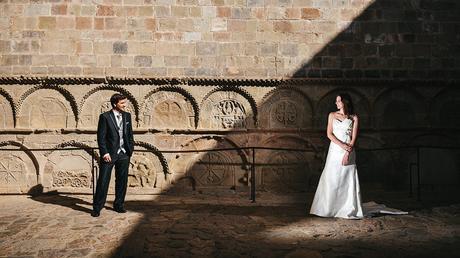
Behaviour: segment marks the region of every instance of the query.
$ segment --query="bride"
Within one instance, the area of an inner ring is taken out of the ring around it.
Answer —
[[[323,217],[338,217],[352,219],[358,219],[364,217],[361,202],[359,181],[356,167],[354,146],[357,138],[359,121],[358,116],[354,114],[352,101],[348,94],[339,94],[336,98],[336,104],[338,111],[330,113],[328,117],[327,136],[331,141],[328,152],[324,169],[321,176],[310,211],[310,213]]]
[[[359,121],[358,117],[354,112],[351,98],[347,93],[337,95],[335,104],[336,104],[338,111],[330,113],[328,117],[327,136],[331,141],[328,152],[325,165],[315,195],[310,211],[311,214],[317,215],[323,217],[337,217],[349,219],[359,219],[376,213],[397,214],[407,214],[407,212],[400,211],[395,209],[389,208],[384,205],[373,202],[362,204],[361,201],[359,180],[356,167],[354,146],[357,138]]]

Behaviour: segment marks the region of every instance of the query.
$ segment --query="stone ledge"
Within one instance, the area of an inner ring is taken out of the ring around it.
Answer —
[[[423,80],[395,79],[391,80],[385,79],[335,79],[313,78],[285,78],[263,79],[220,78],[198,77],[30,77],[18,76],[16,77],[0,77],[0,85],[12,85],[17,84],[21,85],[36,84],[51,84],[72,85],[95,84],[122,85],[176,85],[199,86],[245,86],[270,87],[288,85],[340,85],[344,86],[348,85],[361,86],[386,86],[390,85],[395,86],[451,86],[460,85],[460,80]]]

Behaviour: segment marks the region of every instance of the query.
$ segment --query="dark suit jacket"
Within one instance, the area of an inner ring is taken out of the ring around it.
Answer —
[[[105,154],[109,153],[112,158],[116,155],[119,148],[119,144],[120,140],[115,117],[112,110],[100,114],[99,119],[97,133],[97,140],[101,159]],[[132,126],[131,114],[127,112],[121,112],[122,116],[123,133],[124,147],[126,151],[128,156],[132,156],[134,148],[134,142]]]

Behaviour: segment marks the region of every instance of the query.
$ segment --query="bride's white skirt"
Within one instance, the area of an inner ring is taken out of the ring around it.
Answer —
[[[364,217],[372,216],[379,213],[384,214],[408,214],[406,212],[395,209],[389,208],[382,204],[378,204],[374,202],[362,203],[361,198],[360,187],[357,169],[355,162],[355,152],[350,153],[350,164],[345,166],[341,164],[344,152],[336,145],[331,142],[325,166],[320,179],[310,211],[311,214],[323,217],[336,217],[348,219],[360,219]]]
[[[321,176],[310,211],[310,213],[323,217],[337,217],[351,219],[358,219],[364,217],[363,210],[361,203],[360,188],[356,165],[354,163],[354,157],[350,157],[351,162],[352,164],[344,166],[341,165],[341,158],[344,156],[339,153],[331,153],[332,145],[330,148],[325,167]]]

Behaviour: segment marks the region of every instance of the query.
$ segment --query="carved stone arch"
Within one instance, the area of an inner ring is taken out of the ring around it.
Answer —
[[[323,95],[319,100],[316,106],[314,118],[315,122],[315,126],[318,128],[325,129],[327,125],[328,117],[329,113],[337,110],[335,104],[335,99],[338,93],[347,93],[351,96],[356,114],[359,116],[360,126],[365,128],[371,126],[371,106],[369,102],[368,97],[359,91],[352,88],[346,88],[340,87],[332,90]]]
[[[417,128],[426,125],[426,113],[425,98],[418,92],[412,89],[400,87],[391,87],[381,92],[376,98],[372,108],[374,117],[375,127],[383,129]]]
[[[229,138],[220,136],[214,136],[201,136],[188,141],[184,144],[180,145],[182,149],[186,148],[191,145],[195,142],[199,140],[204,139],[208,140],[210,139],[215,140],[220,143],[221,142],[225,142],[229,144],[231,148],[235,148],[237,153],[240,157],[244,164],[244,165],[249,164],[248,160],[248,156],[247,152],[243,149],[240,149],[240,146]]]
[[[273,136],[266,139],[262,142],[264,147],[278,148],[305,149],[309,151],[268,150],[257,150],[257,156],[265,165],[257,168],[256,173],[256,179],[258,184],[267,191],[282,192],[297,192],[314,191],[321,174],[320,150],[307,139],[294,135],[283,135],[279,136]]]
[[[75,122],[75,126],[79,120],[79,113],[78,106],[76,100],[72,94],[66,89],[59,85],[53,84],[42,84],[36,86],[29,89],[24,93],[22,95],[19,100],[16,104],[17,116],[18,116],[16,124],[18,126],[22,126],[20,124],[29,125],[28,118],[29,120],[28,114],[23,114],[24,110],[24,104],[27,99],[30,95],[35,93],[41,90],[53,90],[57,92],[64,97],[64,98],[69,104],[73,114]],[[57,104],[61,104],[65,105],[65,103],[55,103]],[[68,120],[64,123],[66,123],[68,126]],[[60,127],[58,124],[54,126]]]
[[[314,110],[313,109],[313,105],[307,94],[297,87],[285,85],[276,88],[267,93],[263,98],[259,106],[260,112],[260,116],[258,120],[261,128],[307,128],[312,126]]]
[[[90,189],[94,182],[92,182],[94,175],[91,174],[92,170],[92,159],[96,160],[96,164],[99,164],[99,155],[95,152],[93,152],[93,148],[86,144],[75,141],[68,141],[54,146],[53,150],[45,152],[44,155],[47,159],[42,180],[42,184],[45,191],[56,190],[61,190],[73,192],[90,192]],[[83,149],[77,150],[66,150],[66,147],[78,147]]]
[[[159,192],[163,190],[168,186],[167,181],[167,175],[170,174],[169,170],[169,166],[166,159],[159,149],[152,144],[140,141],[136,141],[134,145],[138,147],[134,152],[130,159],[130,167],[128,171],[128,186],[131,191],[142,193],[148,193]],[[159,175],[163,174],[163,176]]]
[[[162,92],[171,92],[176,93],[183,97],[186,101],[190,102],[191,107],[193,110],[193,123],[191,127],[193,128],[197,128],[199,119],[200,111],[199,106],[195,98],[186,90],[178,86],[168,85],[166,86],[162,86],[155,89],[147,93],[145,97],[142,105],[142,109],[145,114],[146,110],[147,104],[152,95]],[[145,126],[151,123],[147,122],[145,118],[142,120],[144,126]],[[188,107],[180,107],[184,109]]]
[[[143,147],[148,150],[151,150],[153,154],[154,154],[157,156],[161,163],[163,170],[164,175],[170,174],[169,170],[169,166],[167,161],[166,159],[159,149],[153,145],[145,142],[139,141],[135,141],[135,145]]]
[[[52,148],[57,149],[63,149],[67,147],[76,147],[84,149],[82,150],[84,151],[91,156],[93,156],[93,151],[94,147],[92,147],[86,144],[72,140],[73,141],[69,141],[62,143],[59,144]],[[99,155],[96,150],[95,152],[94,150],[94,158],[98,165],[99,163]],[[50,151],[48,151],[44,153],[44,156],[48,156],[54,152],[54,150]]]
[[[82,99],[79,106],[79,110],[81,117],[79,126],[84,127],[93,127],[97,126],[97,120],[102,109],[107,110],[111,109],[110,102],[108,107],[98,107],[99,109],[95,109],[97,107],[93,107],[94,110],[89,110],[83,109],[88,102],[88,98],[90,98],[99,92],[108,91],[114,91],[122,94],[128,98],[128,104],[127,108],[129,112],[131,108],[135,116],[135,120],[138,124],[139,120],[139,106],[138,102],[132,94],[127,90],[121,86],[109,84],[109,85],[103,84],[105,85],[100,85],[92,89],[85,94]],[[110,96],[105,96],[104,101],[108,103]],[[95,105],[101,103],[89,103]],[[87,112],[95,112],[94,114]]]
[[[0,144],[0,192],[5,193],[26,193],[40,183],[39,174],[40,168],[38,160],[29,148],[25,147],[23,144],[13,141],[2,141]],[[19,148],[23,152],[15,151],[1,151],[1,147],[5,147],[7,146],[14,146]]]
[[[257,127],[258,122],[257,119],[257,105],[253,97],[245,90],[236,86],[221,86],[205,94],[203,99],[200,106],[201,106],[202,113],[209,113],[210,115],[204,117],[200,124],[203,128],[218,129],[243,128],[253,127]],[[227,94],[227,96],[222,95],[217,97],[216,93],[223,92]],[[246,109],[251,109],[252,114],[247,112]],[[250,106],[245,107],[248,103]]]
[[[11,108],[11,116],[12,122],[13,122],[11,127],[15,127],[16,126],[17,114],[17,107],[14,102],[13,98],[11,96],[7,91],[2,88],[0,88],[0,95],[4,97],[8,103],[10,108]],[[7,128],[8,126],[6,119],[7,120],[8,119],[7,116],[9,112],[6,110],[0,110],[0,117],[1,118],[1,116],[4,116],[3,119],[5,123],[4,124],[4,128]],[[0,99],[0,107],[2,106],[2,102]],[[0,128],[2,128],[1,124],[0,125]],[[1,119],[0,120],[0,124],[1,123],[1,120]]]
[[[201,186],[210,186],[214,187],[219,186],[247,186],[248,180],[248,164],[247,154],[234,142],[226,137],[216,136],[201,136],[190,140],[181,145],[181,150],[189,152],[179,153],[170,162],[173,173],[171,183],[174,184],[183,178],[191,179],[194,186],[195,183]],[[237,150],[219,151],[212,151],[212,149],[228,149],[228,148]],[[210,151],[199,152],[195,150],[208,150]],[[180,184],[174,187],[181,188]]]
[[[429,110],[430,122],[432,126],[439,128],[460,128],[460,113],[459,109],[460,101],[460,89],[454,88],[449,87],[444,89],[437,94],[431,101]]]

